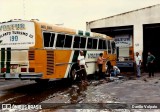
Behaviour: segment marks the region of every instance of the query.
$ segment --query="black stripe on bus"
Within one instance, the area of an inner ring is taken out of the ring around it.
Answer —
[[[10,67],[11,55],[11,48],[7,48],[7,56],[6,69],[6,73],[10,73]]]
[[[1,70],[2,70],[3,67],[4,69],[5,56],[5,48],[1,48]],[[5,72],[3,71],[1,71],[1,72]]]

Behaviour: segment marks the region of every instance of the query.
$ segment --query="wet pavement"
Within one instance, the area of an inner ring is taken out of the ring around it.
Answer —
[[[99,111],[106,112],[120,112],[124,111],[129,112],[138,112],[136,111],[143,112],[160,112],[160,110],[155,109],[149,110],[143,109],[139,110],[135,109],[111,109],[113,108],[104,109],[96,108],[96,104],[99,107],[104,107],[105,104],[110,103],[122,103],[126,104],[135,103],[160,103],[160,73],[156,73],[154,78],[148,78],[146,73],[143,73],[143,75],[141,78],[137,78],[132,75],[121,77],[121,79],[117,78],[113,80],[109,78],[105,80],[91,80],[89,84],[89,85],[84,84],[83,86],[81,83],[77,82],[72,85],[70,85],[66,82],[62,81],[54,81],[47,83],[49,84],[44,86],[38,84],[33,81],[23,80],[25,81],[17,80],[0,80],[0,103],[6,104],[10,103],[15,104],[42,104],[43,110],[39,110],[37,111],[44,112],[54,112],[52,111],[61,112],[69,111],[78,112],[88,112],[92,111],[95,112]],[[79,106],[74,104],[81,104],[80,107],[77,107]],[[79,108],[78,109],[73,109],[75,108]]]

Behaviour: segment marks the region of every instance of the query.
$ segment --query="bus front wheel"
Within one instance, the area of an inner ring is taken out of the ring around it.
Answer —
[[[77,78],[77,72],[75,68],[74,67],[71,71],[70,75],[70,79],[73,81],[75,81]]]

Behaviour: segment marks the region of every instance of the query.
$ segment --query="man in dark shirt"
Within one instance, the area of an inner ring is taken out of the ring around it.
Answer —
[[[154,68],[155,68],[154,64],[155,56],[150,53],[152,52],[148,52],[147,62],[146,66],[148,67],[149,75],[149,77],[153,76],[154,78]]]

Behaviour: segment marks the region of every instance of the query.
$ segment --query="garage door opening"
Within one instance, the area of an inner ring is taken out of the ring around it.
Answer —
[[[117,59],[122,60],[120,59],[128,60],[132,60],[132,62],[134,58],[133,47],[133,26],[118,26],[116,27],[97,28],[90,29],[92,30],[90,31],[95,32],[105,34],[114,38],[116,43],[116,45],[118,48],[118,52],[119,52],[117,56]]]
[[[95,32],[105,34],[114,38],[116,43],[117,49],[117,63],[116,63],[119,68],[120,68],[121,72],[133,72],[134,70],[133,62],[134,58],[133,40],[134,37],[133,36],[133,25],[129,25],[131,26],[120,26],[114,27],[98,28],[94,28],[90,30],[93,32]]]
[[[157,72],[158,71],[159,73],[160,69],[160,42],[158,41],[160,37],[160,23],[156,24],[151,24],[143,25],[143,57],[144,67],[145,71],[147,71],[147,67],[145,66],[146,64],[147,56],[147,52],[149,51],[153,52],[152,53],[156,58],[155,62],[156,66],[155,68]]]

